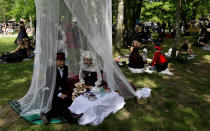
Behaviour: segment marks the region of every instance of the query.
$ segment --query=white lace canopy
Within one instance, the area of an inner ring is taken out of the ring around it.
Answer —
[[[66,64],[69,68],[69,76],[79,75],[80,65],[81,50],[89,51],[93,52],[97,55],[97,59],[103,71],[103,79],[107,82],[109,87],[112,90],[119,90],[122,96],[127,99],[136,96],[136,92],[128,82],[126,78],[117,65],[113,63],[112,48],[112,0],[35,0],[36,6],[37,19],[36,50],[36,54],[34,62],[33,78],[32,79],[31,85],[26,95],[18,101],[20,104],[22,116],[36,114],[41,112],[46,112],[50,110],[55,85],[56,75],[56,52],[63,50],[66,54]]]

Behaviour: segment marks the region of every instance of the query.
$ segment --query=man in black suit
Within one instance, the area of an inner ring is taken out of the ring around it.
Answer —
[[[46,113],[41,113],[40,116],[42,120],[43,124],[48,124],[49,119],[56,115],[65,119],[69,122],[71,123],[82,116],[82,114],[80,114],[78,115],[73,113],[67,108],[71,105],[72,101],[68,96],[67,94],[68,90],[67,78],[68,76],[68,68],[65,64],[65,54],[63,53],[57,53],[56,66],[56,81],[54,93],[52,102],[52,106],[50,111]],[[48,74],[51,71],[47,71],[47,75],[47,76],[51,77]]]

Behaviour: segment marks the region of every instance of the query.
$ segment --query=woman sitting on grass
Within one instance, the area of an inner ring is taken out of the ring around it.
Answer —
[[[2,56],[0,58],[0,62],[19,62],[25,58],[26,58],[28,57],[27,50],[22,39],[17,39],[17,41],[18,45],[16,49],[10,52],[5,53],[7,54],[2,54]]]
[[[132,46],[130,48],[130,54],[128,67],[131,72],[136,73],[140,73],[142,72],[138,69],[143,69],[145,64],[147,63],[143,60],[143,57],[139,54],[140,44],[138,41],[133,41]]]
[[[194,43],[193,46],[200,47],[205,47],[206,46],[208,41],[205,35],[205,33],[202,33],[198,38],[197,43]]]
[[[97,87],[101,85],[102,81],[102,76],[99,68],[96,62],[96,58],[95,54],[91,52],[86,51],[82,53],[80,70],[79,75],[79,81],[81,84],[85,84],[86,86],[86,88],[90,88],[90,86],[95,87]]]
[[[22,39],[17,39],[17,43],[18,45],[16,49],[8,53],[7,51],[7,54],[13,54],[18,52],[24,49],[25,49],[25,47],[24,43]]]
[[[161,47],[155,46],[155,52],[153,57],[152,66],[150,69],[151,70],[157,70],[155,71],[160,72],[166,70],[167,67],[168,69],[168,62],[166,58],[165,54],[162,50],[161,52],[162,48]]]
[[[181,47],[181,51],[185,51],[189,54],[191,55],[195,55],[195,54],[191,48],[188,43],[188,40],[184,40],[184,43]]]

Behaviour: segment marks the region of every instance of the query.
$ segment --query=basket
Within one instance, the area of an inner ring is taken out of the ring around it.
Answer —
[[[149,98],[143,98],[143,97],[140,99],[137,98],[137,103],[142,105],[143,104],[147,104],[149,100]]]

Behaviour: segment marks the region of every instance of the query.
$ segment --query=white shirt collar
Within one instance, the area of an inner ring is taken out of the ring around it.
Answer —
[[[57,67],[59,71],[63,71],[64,69],[65,68],[61,68],[57,66]]]

